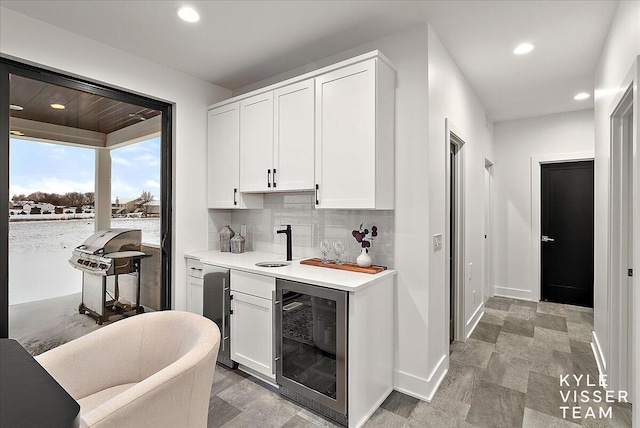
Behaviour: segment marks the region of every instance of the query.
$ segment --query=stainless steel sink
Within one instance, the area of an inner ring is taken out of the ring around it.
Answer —
[[[264,261],[266,262],[262,262],[256,263],[256,266],[261,267],[270,267],[268,268],[283,267],[288,266],[292,263],[288,261]]]

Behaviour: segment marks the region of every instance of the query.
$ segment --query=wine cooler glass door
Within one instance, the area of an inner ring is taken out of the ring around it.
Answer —
[[[278,279],[277,284],[277,324],[278,334],[276,338],[278,355],[276,379],[277,383],[342,414],[346,414],[346,359],[347,355],[346,334],[346,315],[347,293],[320,287]]]

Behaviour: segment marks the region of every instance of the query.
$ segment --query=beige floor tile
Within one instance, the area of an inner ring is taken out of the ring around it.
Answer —
[[[568,333],[548,329],[539,327],[535,327],[533,341],[533,346],[545,347],[569,353],[571,352],[570,341]]]
[[[527,408],[524,409],[524,418],[522,428],[578,428],[580,425],[569,421]]]

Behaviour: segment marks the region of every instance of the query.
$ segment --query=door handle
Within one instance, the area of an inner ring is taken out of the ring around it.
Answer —
[[[164,254],[168,254],[167,248],[166,247],[167,235],[165,234],[163,234],[160,247],[161,247],[161,249]]]
[[[543,242],[555,242],[555,239],[551,238],[550,238],[546,235],[542,235],[541,240]]]
[[[272,311],[272,333],[273,337],[272,350],[272,374],[275,374],[276,368],[277,356],[277,346],[278,336],[279,336],[276,332],[277,328],[276,323],[278,312],[277,307],[281,303],[277,298],[277,294],[276,290],[272,290],[272,300],[273,304]]]
[[[228,289],[226,286],[226,278],[222,278],[222,330],[221,334],[223,338],[226,333],[226,292]],[[223,339],[222,342],[221,347],[221,351],[225,351],[225,339]]]
[[[268,169],[267,172],[267,176],[268,188],[271,188],[271,169]]]

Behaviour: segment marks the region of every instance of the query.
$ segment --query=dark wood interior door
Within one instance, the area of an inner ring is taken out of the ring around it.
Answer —
[[[594,253],[594,161],[582,161],[541,165],[541,184],[542,234],[541,238],[542,284],[541,300],[584,306],[593,307]]]

